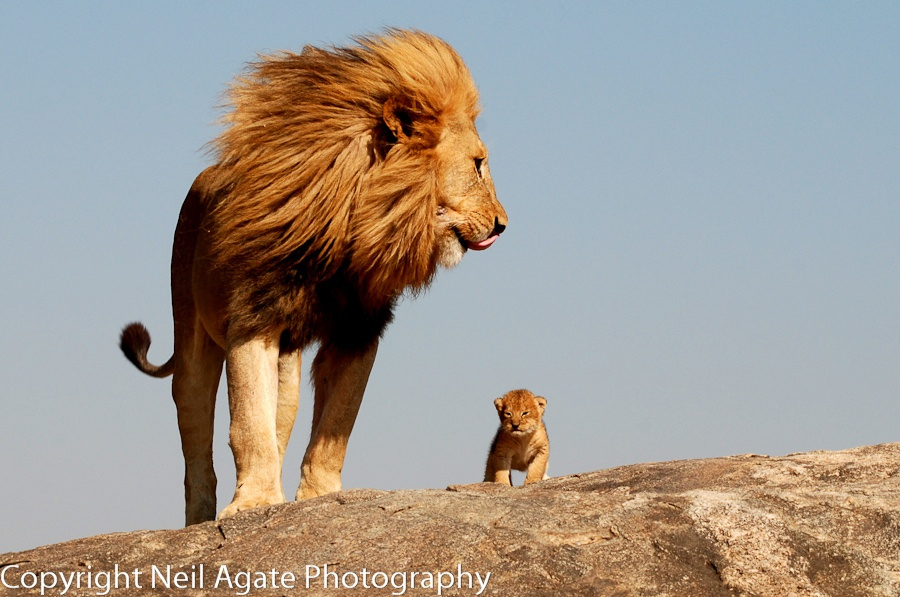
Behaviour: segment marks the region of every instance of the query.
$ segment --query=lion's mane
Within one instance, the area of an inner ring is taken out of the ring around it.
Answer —
[[[464,62],[450,46],[438,38],[416,31],[389,30],[384,36],[358,37],[354,47],[323,49],[308,47],[300,54],[286,52],[261,57],[230,87],[228,98],[231,108],[224,118],[227,128],[212,144],[219,162],[214,166],[217,189],[208,224],[212,240],[214,263],[232,278],[231,309],[241,309],[240,319],[247,332],[257,332],[278,321],[290,321],[299,288],[333,289],[332,300],[355,302],[362,319],[374,319],[378,329],[387,324],[394,301],[406,289],[419,290],[429,285],[437,265],[436,226],[441,170],[434,148],[448,119],[462,115],[473,120],[478,112],[478,93]],[[403,143],[385,122],[399,122]]]

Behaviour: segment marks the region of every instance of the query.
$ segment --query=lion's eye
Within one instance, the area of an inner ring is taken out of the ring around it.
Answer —
[[[528,415],[530,411],[524,411],[523,413],[522,411],[522,416],[526,416]]]
[[[475,157],[474,160],[475,171],[479,178],[483,178],[484,174],[483,167],[485,159],[481,157]]]
[[[508,418],[511,417],[511,413],[509,411],[505,411],[507,412],[504,412],[504,416]]]

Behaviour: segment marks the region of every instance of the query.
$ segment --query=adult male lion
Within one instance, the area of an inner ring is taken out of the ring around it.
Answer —
[[[143,372],[160,378],[174,373],[173,388],[185,462],[186,524],[214,519],[216,480],[212,460],[214,402],[224,360],[231,418],[230,441],[236,463],[237,485],[233,500],[219,515],[228,516],[241,510],[284,501],[281,477],[282,461],[298,407],[301,349],[317,341],[320,346],[312,367],[315,392],[311,437],[302,465],[298,499],[341,490],[340,474],[348,442],[382,333],[402,292],[426,288],[439,265],[454,267],[468,249],[486,249],[506,227],[507,215],[497,199],[487,163],[487,152],[473,124],[479,108],[476,88],[461,58],[443,40],[417,31],[389,30],[385,35],[358,38],[352,47],[325,49],[306,47],[301,54],[283,53],[262,58],[231,86],[227,129],[214,142],[218,162],[198,175],[183,204],[175,233],[171,271],[175,335],[173,356],[161,367],[148,363],[149,334],[139,322],[122,331],[121,346],[126,356]]]

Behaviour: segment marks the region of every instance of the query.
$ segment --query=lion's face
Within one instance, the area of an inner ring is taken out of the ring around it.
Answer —
[[[532,433],[539,428],[546,405],[546,398],[536,396],[527,390],[514,390],[494,401],[501,423],[501,428],[506,432],[512,435],[524,435]]]
[[[497,198],[487,161],[487,150],[477,132],[473,122],[463,117],[450,123],[444,131],[435,149],[440,167],[440,191],[437,216],[438,222],[438,262],[445,267],[451,268],[459,262],[468,249],[483,250],[492,244],[507,225],[507,214]]]
[[[297,319],[292,313],[295,290],[327,279],[342,287],[352,288],[365,313],[379,312],[406,291],[414,293],[429,286],[438,266],[455,267],[467,250],[485,250],[506,226],[507,216],[496,195],[487,163],[487,153],[473,123],[478,112],[478,92],[461,58],[442,40],[414,32],[399,32],[384,38],[362,38],[357,48],[334,50],[307,49],[301,54],[282,53],[262,59],[234,84],[229,95],[233,108],[224,120],[230,124],[216,141],[221,194],[209,219],[216,264],[238,281],[230,289],[229,303],[247,306],[247,317],[274,326]]]

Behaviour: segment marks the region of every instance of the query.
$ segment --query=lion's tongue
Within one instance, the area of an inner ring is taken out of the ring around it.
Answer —
[[[466,241],[466,245],[469,249],[477,251],[485,250],[495,242],[499,238],[499,234],[495,233],[487,238],[481,241],[476,242],[470,241]]]

